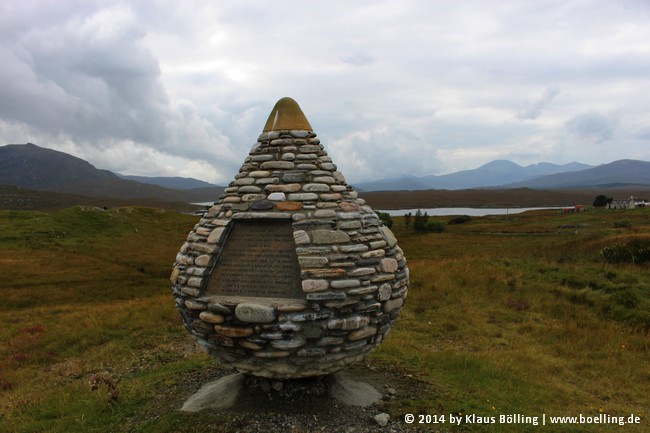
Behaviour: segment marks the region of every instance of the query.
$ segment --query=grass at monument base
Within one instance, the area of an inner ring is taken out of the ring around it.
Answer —
[[[473,218],[464,224],[446,224],[444,233],[422,234],[404,226],[404,218],[394,218],[393,228],[411,269],[411,287],[405,308],[385,342],[371,356],[369,361],[423,381],[425,391],[416,399],[397,398],[389,404],[389,415],[403,423],[405,413],[415,414],[413,430],[489,432],[645,432],[650,428],[650,362],[650,275],[648,264],[606,263],[599,254],[604,247],[650,237],[650,208],[622,211],[592,210],[574,215],[545,210],[516,215]],[[183,415],[171,404],[200,384],[182,383],[183,379],[214,367],[214,360],[196,351],[190,334],[183,328],[173,305],[168,280],[172,261],[197,217],[147,208],[101,209],[78,206],[54,213],[27,211],[0,211],[0,276],[2,296],[0,319],[0,432],[38,432],[219,431],[219,414]],[[547,425],[463,423],[460,428],[449,426],[449,414],[500,419],[500,415],[547,416]],[[550,416],[641,416],[641,424],[624,426],[595,424],[548,425]],[[428,420],[445,415],[445,424],[418,424]],[[89,380],[105,378],[93,392]],[[111,388],[120,393],[113,401]],[[448,217],[431,219],[447,223]]]

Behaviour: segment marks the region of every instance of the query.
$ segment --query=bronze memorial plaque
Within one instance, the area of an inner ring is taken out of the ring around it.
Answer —
[[[259,220],[254,222],[242,221],[235,221],[218,260],[209,279],[205,295],[239,296],[273,298],[304,298],[301,285],[300,270],[295,248],[292,224],[289,220]]]

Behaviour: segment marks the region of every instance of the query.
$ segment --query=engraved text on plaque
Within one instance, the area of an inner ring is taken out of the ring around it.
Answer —
[[[296,254],[292,223],[286,220],[259,220],[254,222],[235,221],[218,260],[209,279],[205,295],[240,296],[274,298],[303,298],[300,275],[300,270]]]

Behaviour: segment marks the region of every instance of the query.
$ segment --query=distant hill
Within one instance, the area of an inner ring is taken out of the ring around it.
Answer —
[[[561,165],[543,162],[526,166],[521,166],[513,162],[505,160],[496,160],[472,170],[466,170],[444,175],[432,175],[420,177],[410,176],[397,179],[386,179],[355,184],[360,190],[369,191],[408,190],[443,189],[456,190],[461,189],[494,187],[535,178],[540,176],[566,172],[572,172],[586,169],[593,166],[575,162]]]
[[[216,200],[223,193],[223,188],[219,187],[178,190],[124,179],[107,170],[100,170],[83,160],[65,153],[40,147],[34,144],[29,143],[22,145],[9,145],[0,147],[0,184],[13,185],[28,189],[94,197],[108,197],[126,199],[152,198],[162,200],[182,202],[196,202]]]
[[[538,189],[551,189],[584,188],[589,187],[593,188],[614,187],[629,185],[650,185],[650,162],[626,159],[617,161],[580,171],[568,173],[561,173],[540,177],[525,181],[513,183],[503,186],[510,188],[517,188],[524,187]]]
[[[78,195],[39,190],[32,190],[11,185],[0,185],[0,210],[31,210],[50,211],[63,209],[77,205],[84,205],[105,208],[139,206],[151,207],[184,212],[193,212],[200,208],[186,203],[155,198],[134,198],[96,197]]]
[[[126,175],[116,174],[122,178],[142,183],[161,186],[165,188],[184,190],[188,190],[202,188],[218,188],[218,185],[213,184],[193,178],[177,177],[152,177],[142,176]]]

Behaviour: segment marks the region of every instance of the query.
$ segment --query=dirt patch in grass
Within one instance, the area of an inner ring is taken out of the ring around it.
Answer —
[[[329,381],[324,377],[281,382],[282,386],[259,378],[249,376],[234,408],[219,411],[207,410],[196,413],[182,413],[180,408],[187,399],[206,384],[233,373],[233,370],[217,366],[184,374],[174,385],[160,390],[143,413],[130,420],[130,431],[173,431],[177,429],[195,432],[239,432],[246,433],[275,431],[296,432],[352,432],[357,433],[382,431],[391,432],[412,432],[414,426],[404,423],[403,408],[410,407],[412,401],[437,398],[435,387],[413,374],[381,361],[367,361],[353,366],[345,371],[351,378],[371,385],[383,395],[379,403],[366,407],[344,405],[328,395]],[[373,418],[380,413],[391,414],[388,425],[381,427]],[[269,385],[279,388],[267,390]]]

